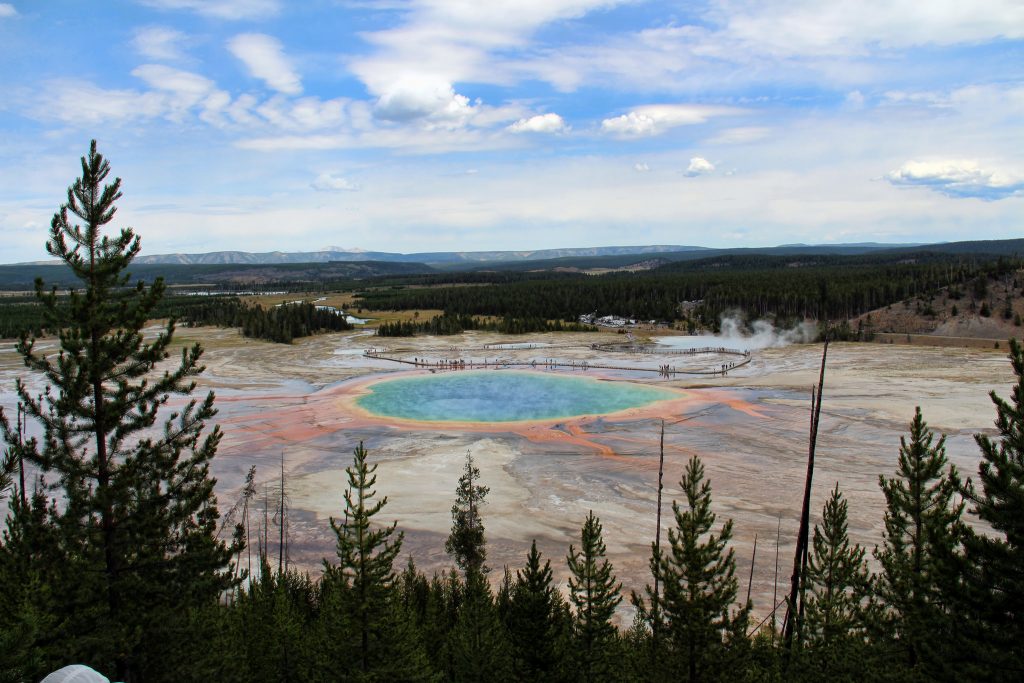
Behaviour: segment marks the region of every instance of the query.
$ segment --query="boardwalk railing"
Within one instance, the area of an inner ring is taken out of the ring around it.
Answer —
[[[733,354],[744,356],[742,361],[722,364],[714,369],[696,369],[678,368],[669,364],[660,365],[656,368],[619,365],[572,360],[566,361],[552,358],[523,360],[494,358],[478,360],[470,359],[446,359],[432,360],[416,356],[412,359],[394,355],[387,349],[368,349],[363,353],[366,357],[409,365],[434,371],[451,371],[471,369],[497,369],[517,367],[525,367],[546,369],[567,368],[584,371],[595,369],[646,372],[655,372],[664,377],[679,375],[726,375],[729,371],[747,364],[751,359],[749,352],[741,353],[731,350]],[[703,353],[720,353],[717,349]]]

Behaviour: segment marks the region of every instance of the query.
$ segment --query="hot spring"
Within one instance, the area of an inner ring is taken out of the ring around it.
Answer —
[[[540,420],[551,420],[593,415],[602,415],[646,406],[658,401],[680,399],[680,393],[671,390],[626,382],[615,382],[560,375],[501,370],[497,371],[471,371],[384,380],[370,385],[369,392],[355,400],[358,406],[375,415],[410,420],[440,422],[486,422],[495,423]]]

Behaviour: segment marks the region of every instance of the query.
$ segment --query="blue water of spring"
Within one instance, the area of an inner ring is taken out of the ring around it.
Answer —
[[[475,422],[504,422],[559,419],[588,415],[601,415],[644,406],[662,400],[680,398],[679,394],[671,390],[626,382],[603,381],[590,378],[531,372],[482,370],[458,372],[384,380],[370,386],[369,393],[358,398],[357,405],[375,415],[422,421]]]

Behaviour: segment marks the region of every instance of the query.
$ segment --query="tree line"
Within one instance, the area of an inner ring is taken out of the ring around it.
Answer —
[[[467,314],[454,314],[446,312],[427,321],[407,320],[381,323],[377,328],[376,335],[386,337],[410,337],[420,335],[442,336],[459,334],[465,331],[472,330],[494,331],[506,334],[522,334],[540,332],[585,332],[596,331],[595,327],[575,322],[565,322],[561,320],[549,320],[533,317],[521,317],[507,316],[497,319],[480,317]]]
[[[172,318],[189,326],[208,325],[239,328],[244,336],[281,343],[290,343],[295,339],[320,333],[352,330],[353,326],[341,312],[307,302],[291,303],[279,306],[265,307],[259,304],[243,302],[240,298],[232,296],[219,296],[201,300],[196,297],[179,295],[161,298],[150,313],[155,319]],[[31,335],[58,334],[67,322],[61,316],[59,310],[48,311],[34,298],[13,297],[0,301],[0,338],[17,338]],[[66,304],[68,295],[51,292],[56,299]]]
[[[329,307],[318,306],[309,302],[288,303],[277,306],[265,307],[259,304],[246,303],[236,298],[219,298],[182,307],[178,314],[189,326],[208,325],[239,328],[244,336],[289,344],[295,339],[321,333],[353,330],[353,326],[342,312]]]
[[[935,297],[946,287],[969,287],[975,282],[1015,275],[1024,264],[1020,259],[981,259],[945,256],[923,262],[879,262],[851,257],[833,257],[821,265],[808,265],[778,257],[762,257],[749,263],[733,258],[722,258],[703,263],[686,262],[650,272],[546,279],[511,279],[506,282],[469,287],[453,286],[368,288],[358,292],[362,305],[377,310],[440,309],[450,314],[485,316],[520,316],[573,321],[582,313],[623,316],[636,319],[670,321],[691,317],[706,327],[714,327],[723,313],[738,309],[756,317],[828,320],[848,319],[905,299]]]

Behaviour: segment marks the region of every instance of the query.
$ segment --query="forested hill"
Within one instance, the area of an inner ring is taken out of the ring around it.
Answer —
[[[657,274],[726,270],[784,269],[793,270],[803,268],[866,268],[908,265],[959,265],[991,263],[1001,260],[1014,261],[1024,258],[1024,252],[1011,254],[966,252],[956,249],[949,251],[935,250],[930,247],[884,251],[850,255],[820,252],[807,252],[782,254],[748,251],[705,256],[699,259],[682,260],[664,263],[652,271]],[[1024,240],[1020,241],[1024,247]]]
[[[621,254],[597,256],[572,256],[539,260],[484,264],[434,264],[441,270],[486,270],[506,272],[520,271],[524,272],[580,270],[621,269],[639,266],[638,270],[678,263],[677,269],[684,270],[688,261],[707,262],[711,259],[727,258],[736,264],[753,263],[761,259],[776,259],[800,257],[800,262],[805,263],[812,259],[823,265],[836,262],[842,257],[862,256],[867,263],[889,262],[904,259],[928,260],[943,255],[977,256],[986,258],[1003,256],[1012,257],[1024,257],[1024,239],[958,242],[940,244],[900,246],[876,244],[826,245],[787,245],[775,247],[685,250],[663,252],[655,254]]]
[[[536,273],[518,279],[506,274],[504,283],[471,287],[457,286],[368,288],[361,292],[363,306],[374,309],[440,309],[452,314],[508,316],[513,315],[574,321],[580,314],[593,312],[647,320],[687,320],[698,326],[714,327],[722,313],[736,309],[753,316],[845,321],[863,313],[913,297],[933,298],[946,288],[963,288],[975,281],[1011,278],[1013,289],[1021,288],[1018,273],[1024,263],[1021,259],[969,257],[938,254],[914,259],[896,255],[883,258],[830,256],[826,257],[723,257],[667,266],[652,272],[545,278]]]
[[[398,262],[358,261],[351,262],[307,263],[266,265],[268,264],[133,264],[130,271],[134,278],[150,282],[161,276],[169,284],[213,284],[232,287],[274,284],[304,284],[318,287],[327,283],[375,277],[431,273],[434,269],[422,263]],[[32,289],[35,277],[41,277],[48,286],[65,287],[76,281],[65,265],[47,264],[0,265],[0,290],[19,290]]]

